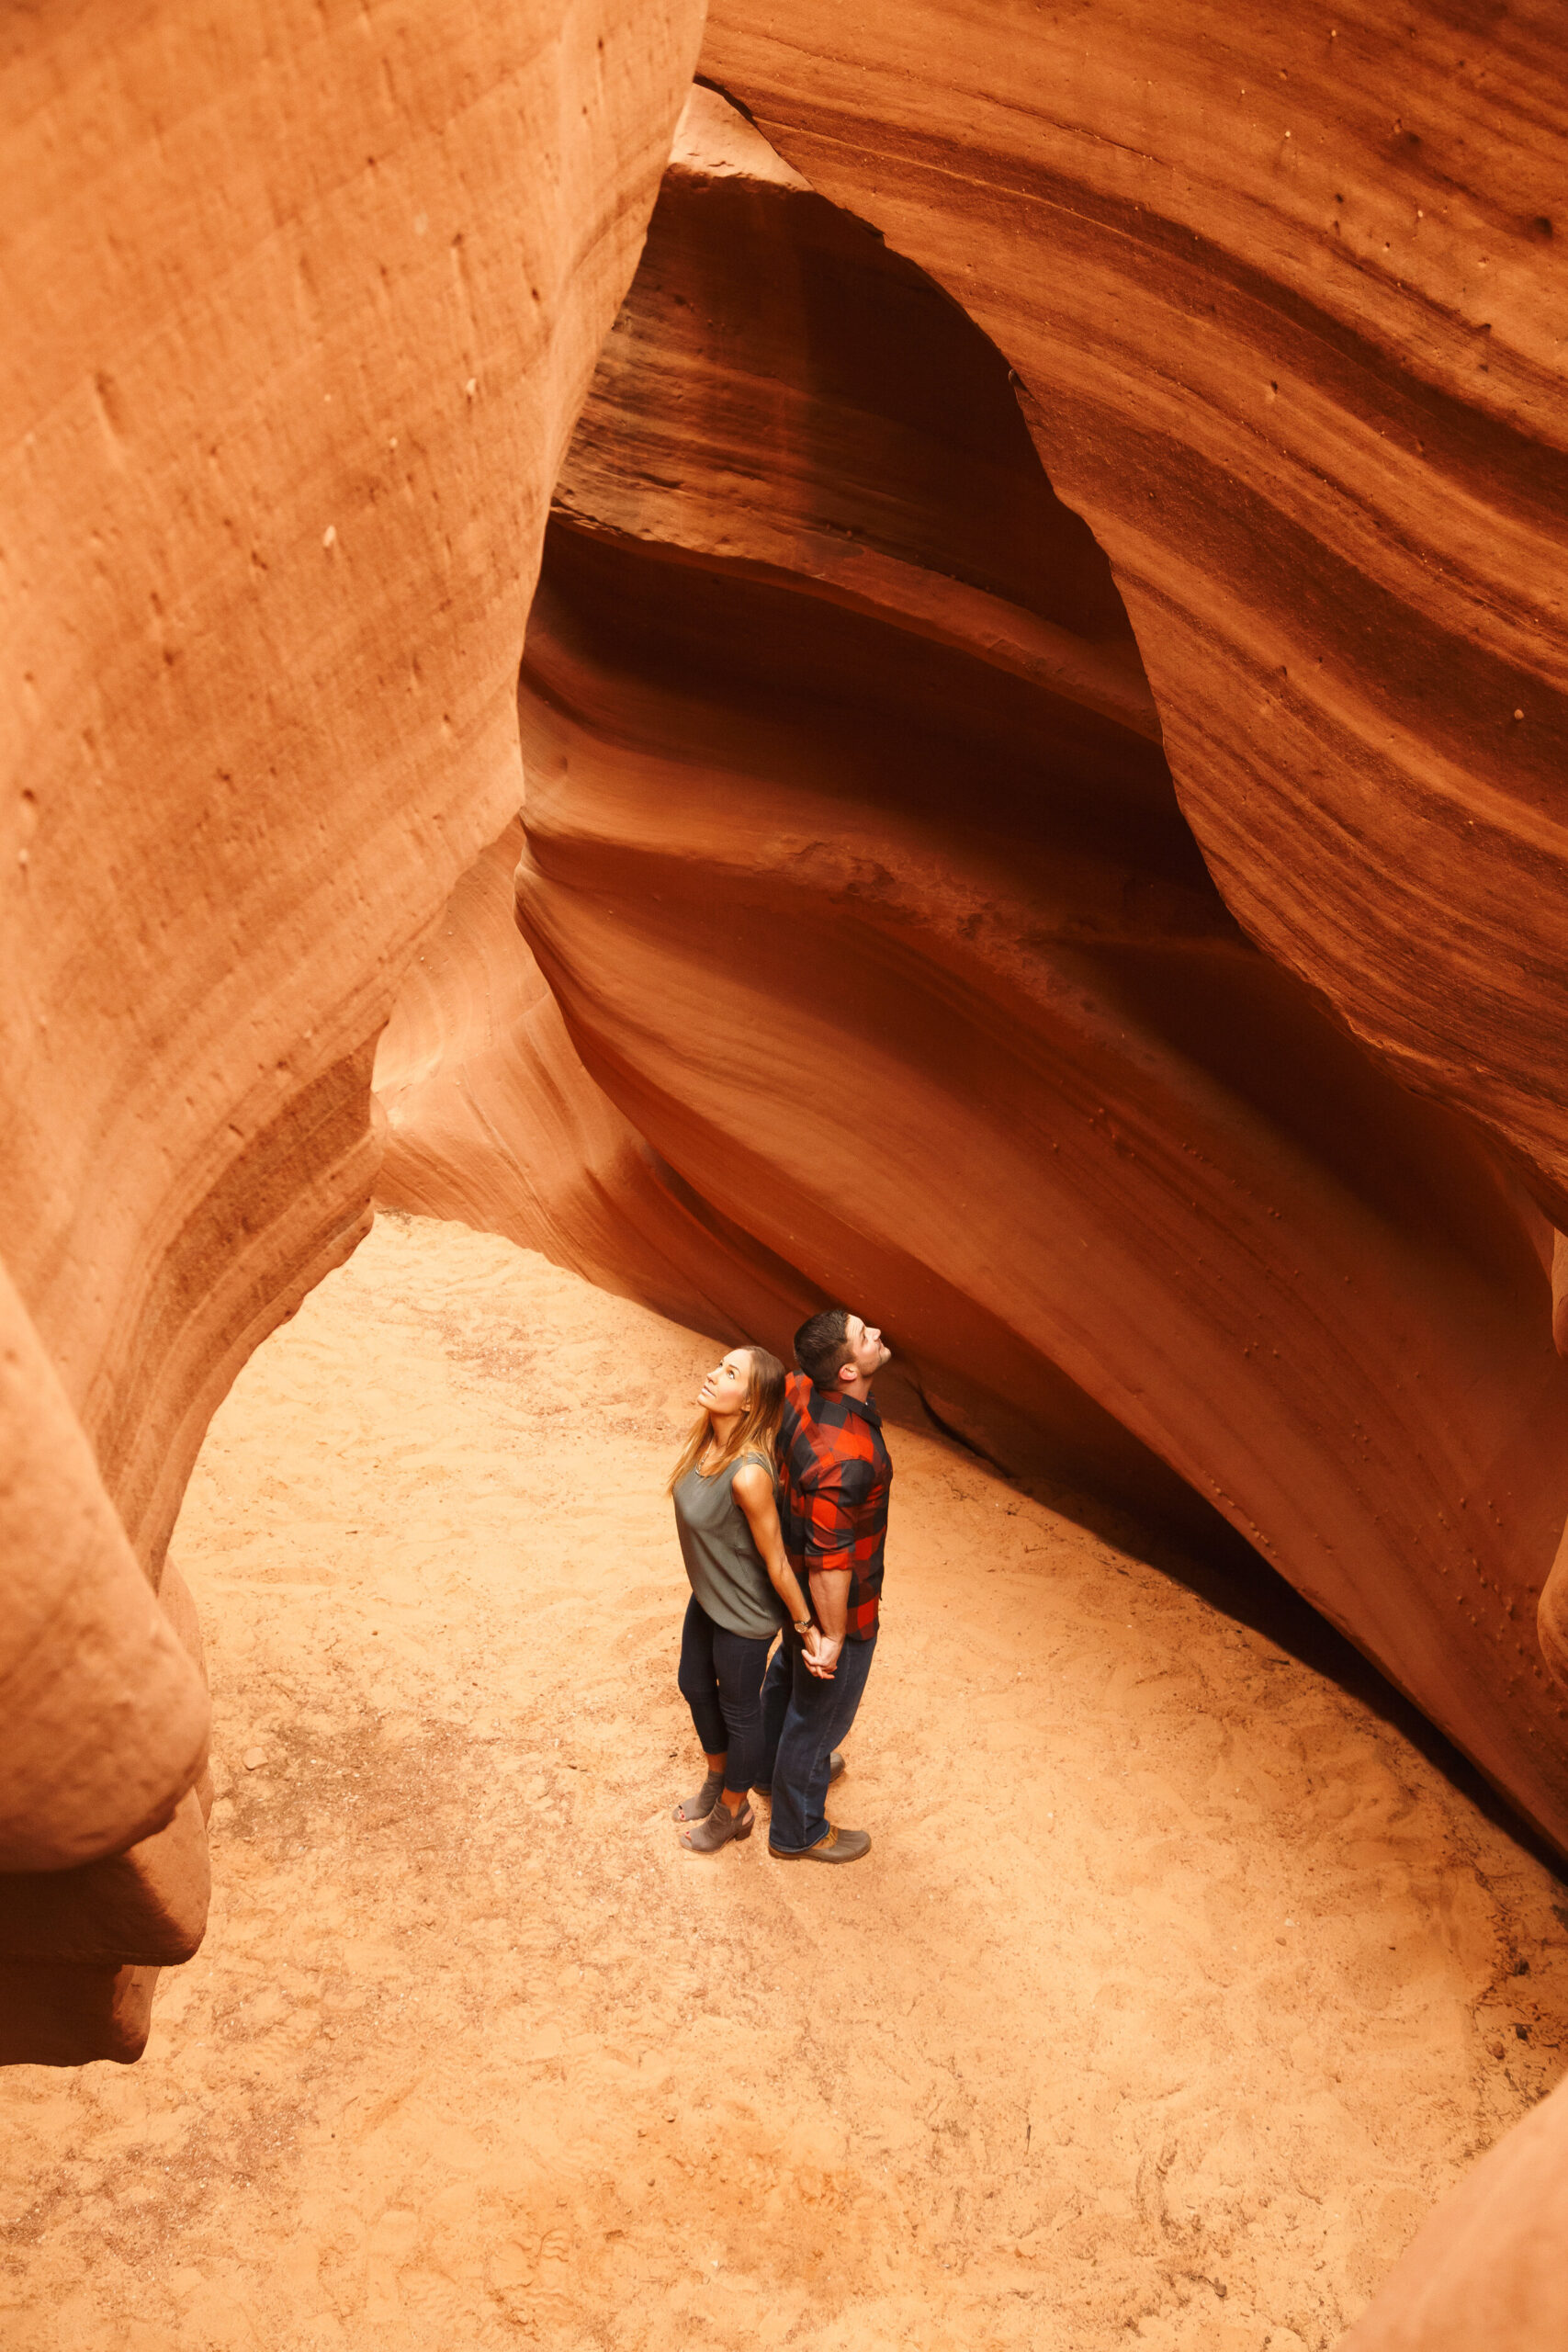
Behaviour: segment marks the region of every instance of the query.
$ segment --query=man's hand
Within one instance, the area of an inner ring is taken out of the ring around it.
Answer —
[[[806,1652],[807,1669],[823,1680],[832,1679],[847,1631],[847,1605],[852,1576],[848,1565],[841,1568],[808,1567],[812,1611],[818,1633],[817,1653]]]
[[[842,1638],[829,1638],[814,1625],[803,1643],[803,1657],[807,1671],[818,1679],[834,1679],[836,1665],[842,1647]]]

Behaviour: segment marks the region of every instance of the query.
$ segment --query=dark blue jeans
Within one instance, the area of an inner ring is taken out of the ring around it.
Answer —
[[[772,1639],[751,1639],[729,1632],[708,1616],[693,1595],[690,1599],[683,1625],[678,1684],[689,1706],[705,1755],[727,1754],[724,1787],[732,1792],[744,1792],[762,1779],[763,1747],[761,1692]]]
[[[765,1770],[757,1777],[761,1785],[772,1784],[771,1846],[784,1851],[799,1852],[821,1841],[828,1832],[825,1806],[831,1753],[852,1729],[870,1670],[878,1636],[863,1641],[845,1640],[832,1680],[823,1680],[806,1672],[800,1645],[791,1630],[785,1632],[761,1690]]]

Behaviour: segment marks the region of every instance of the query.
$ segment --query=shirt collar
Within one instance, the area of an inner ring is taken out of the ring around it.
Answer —
[[[813,1396],[826,1403],[838,1406],[847,1412],[859,1415],[879,1429],[881,1425],[881,1416],[874,1397],[869,1397],[863,1400],[846,1395],[840,1390],[826,1390],[818,1388],[815,1383],[808,1384]]]

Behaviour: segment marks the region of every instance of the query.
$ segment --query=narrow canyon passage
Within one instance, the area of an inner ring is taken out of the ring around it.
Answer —
[[[943,1443],[897,1429],[885,1641],[834,1810],[875,1840],[853,1871],[785,1871],[758,1838],[709,1861],[679,1851],[669,1807],[691,1779],[692,1735],[673,1681],[682,1579],[661,1485],[712,1344],[491,1235],[389,1216],[252,1360],[212,1425],[173,1544],[208,1629],[218,1723],[217,1910],[201,1955],[164,1979],[147,2056],[137,2069],[14,2070],[1,2080],[0,2337],[11,2352],[469,2352],[469,2348],[796,2345],[812,2352],[1145,2346],[1179,2352],[1295,2352],[1333,2343],[1440,2194],[1557,2078],[1568,2030],[1568,1908],[1553,1878],[1366,1707],[1137,1557],[1060,1518]]]

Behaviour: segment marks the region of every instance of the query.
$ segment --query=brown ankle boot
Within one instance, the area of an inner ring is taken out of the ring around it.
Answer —
[[[734,1812],[721,1802],[716,1802],[705,1819],[684,1831],[682,1838],[682,1843],[694,1852],[712,1852],[728,1843],[746,1838],[754,1826],[755,1816],[749,1800],[744,1800],[740,1807]]]
[[[705,1819],[716,1805],[723,1784],[723,1774],[709,1771],[706,1775],[700,1790],[673,1807],[673,1817],[679,1821],[694,1822]]]

